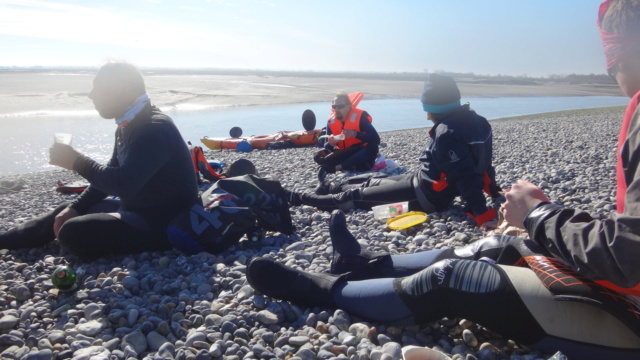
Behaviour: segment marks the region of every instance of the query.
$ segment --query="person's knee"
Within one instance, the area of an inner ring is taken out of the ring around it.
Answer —
[[[343,192],[337,194],[333,194],[332,196],[335,203],[340,210],[347,211],[355,208],[357,201],[362,199],[362,189],[358,188],[353,189],[349,189]]]
[[[502,235],[493,235],[481,239],[463,247],[457,248],[453,250],[455,255],[461,258],[478,260],[482,258],[488,258],[492,260],[497,260],[508,241],[510,237]]]
[[[76,217],[65,222],[60,229],[58,235],[58,240],[62,248],[66,251],[80,257],[92,259],[98,257],[101,251],[96,243],[92,239],[92,231],[90,227],[87,223],[82,221],[81,217]]]
[[[495,265],[486,262],[469,260],[455,259],[444,259],[435,263],[415,274],[404,278],[400,281],[399,286],[400,290],[407,295],[415,297],[420,296],[437,289],[453,289],[457,291],[472,293],[489,293],[497,291],[501,285],[502,274]]]

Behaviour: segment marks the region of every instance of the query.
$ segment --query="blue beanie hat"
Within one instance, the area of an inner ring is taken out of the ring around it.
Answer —
[[[430,74],[424,85],[424,88],[421,97],[424,111],[432,113],[445,113],[455,109],[461,106],[460,100],[461,98],[460,92],[453,78],[448,76],[436,74]]]

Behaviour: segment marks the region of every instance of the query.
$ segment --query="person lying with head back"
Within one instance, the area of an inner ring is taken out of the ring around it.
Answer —
[[[607,58],[607,69],[631,100],[622,121],[618,149],[617,213],[604,220],[593,219],[586,211],[567,208],[551,203],[542,190],[529,182],[519,181],[505,192],[506,201],[502,208],[507,221],[528,231],[530,239],[499,235],[481,239],[461,248],[432,250],[409,254],[375,253],[360,243],[348,232],[346,215],[336,210],[330,219],[330,234],[335,255],[331,264],[331,274],[304,272],[266,258],[253,259],[247,267],[247,279],[252,286],[263,294],[309,306],[337,307],[365,320],[406,326],[436,321],[444,317],[468,319],[536,350],[551,354],[560,351],[570,359],[640,359],[640,174],[640,40],[640,0],[607,0],[601,4],[598,20]]]

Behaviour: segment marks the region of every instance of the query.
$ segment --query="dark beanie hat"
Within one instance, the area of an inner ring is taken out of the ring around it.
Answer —
[[[240,176],[249,174],[258,175],[254,164],[250,160],[246,159],[238,159],[231,164],[227,171],[227,176],[229,177]]]
[[[436,74],[430,74],[424,85],[424,88],[421,97],[424,111],[432,113],[445,113],[455,109],[461,106],[460,100],[461,98],[460,92],[453,78],[448,76]]]

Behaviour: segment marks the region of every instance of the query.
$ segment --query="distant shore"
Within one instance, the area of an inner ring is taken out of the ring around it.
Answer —
[[[424,82],[409,80],[389,80],[337,77],[280,76],[249,74],[245,75],[197,74],[145,74],[147,90],[153,102],[162,108],[180,106],[196,109],[261,105],[271,105],[316,102],[330,102],[337,91],[351,92],[360,91],[365,93],[365,99],[375,99],[391,97],[418,98]],[[43,110],[59,111],[92,110],[93,106],[87,95],[91,88],[94,72],[52,72],[0,72],[0,115],[33,112]],[[577,84],[546,82],[542,84],[485,84],[459,79],[458,84],[463,95],[467,97],[538,96],[623,96],[618,86],[611,84]]]

